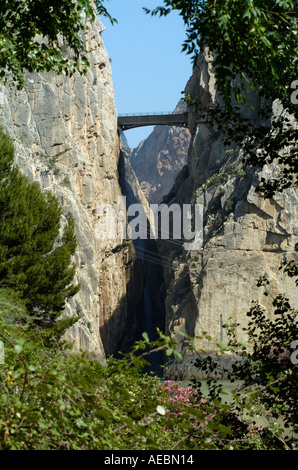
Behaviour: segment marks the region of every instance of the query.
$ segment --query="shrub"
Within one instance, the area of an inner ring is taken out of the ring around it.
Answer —
[[[5,362],[0,368],[0,450],[143,450],[256,449],[279,448],[280,443],[270,431],[256,426],[254,422],[247,421],[233,410],[229,404],[224,404],[215,399],[206,400],[195,388],[168,381],[164,382],[148,374],[142,373],[149,347],[153,350],[174,351],[175,346],[172,340],[162,335],[155,342],[141,341],[135,344],[132,351],[121,359],[109,358],[104,365],[82,353],[69,353],[63,344],[55,348],[46,348],[38,331],[25,325],[11,326],[1,316],[0,321],[0,337],[5,346]]]
[[[235,353],[242,356],[242,361],[235,363],[232,372],[226,372],[227,380],[234,381],[238,380],[242,383],[240,389],[235,388],[230,405],[230,412],[249,423],[250,434],[257,445],[267,449],[296,449],[298,445],[298,416],[297,411],[298,389],[298,366],[292,359],[292,344],[296,344],[298,337],[298,331],[297,312],[291,306],[288,299],[279,294],[272,303],[273,310],[270,316],[259,303],[255,302],[247,314],[250,320],[246,329],[249,344],[241,345],[235,338],[234,330],[239,324],[226,325],[229,341],[229,345],[219,345],[224,353]],[[211,355],[197,362],[197,366],[201,369],[210,372],[214,371],[216,365],[213,361]],[[220,400],[220,388],[216,387],[213,379],[209,379],[208,383],[210,387],[210,399]],[[269,281],[264,277],[257,282],[259,286],[266,286],[265,295],[268,295],[268,287]],[[263,428],[260,432],[258,417],[263,421]],[[200,390],[201,384],[199,383],[194,385]]]

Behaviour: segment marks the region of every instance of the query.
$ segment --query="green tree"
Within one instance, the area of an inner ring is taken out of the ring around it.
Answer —
[[[165,7],[159,7],[153,10],[151,14],[165,16],[173,10],[177,10],[182,17],[187,27],[183,50],[192,55],[194,62],[200,50],[207,44],[211,51],[216,52],[214,63],[217,90],[224,97],[226,107],[231,107],[231,96],[234,95],[239,100],[245,100],[247,87],[251,87],[270,99],[278,98],[290,108],[295,109],[292,105],[290,88],[292,83],[297,77],[297,18],[298,9],[297,2],[293,0],[245,0],[237,2],[230,0],[164,0]]]
[[[248,333],[252,349],[243,353],[244,361],[238,374],[244,380],[247,387],[253,383],[255,384],[254,395],[260,403],[261,401],[274,419],[281,418],[285,426],[297,435],[298,425],[297,401],[298,397],[298,366],[293,361],[292,355],[293,351],[293,344],[298,338],[297,312],[293,309],[285,296],[279,295],[273,301],[273,314],[270,318],[259,303],[254,304],[248,313],[250,320],[248,327]]]
[[[0,79],[5,83],[15,81],[19,87],[23,86],[25,69],[29,72],[53,71],[59,74],[72,74],[76,69],[81,73],[85,73],[89,63],[86,54],[86,46],[82,32],[86,27],[87,22],[95,19],[96,12],[109,18],[111,22],[115,21],[109,14],[104,6],[103,1],[81,0],[70,1],[66,0],[2,0],[0,6]]]
[[[36,325],[61,333],[74,319],[57,321],[65,305],[65,300],[78,292],[80,286],[73,284],[75,273],[75,267],[71,260],[76,248],[76,241],[73,218],[69,218],[63,227],[61,227],[62,209],[57,200],[50,192],[43,193],[37,183],[31,183],[27,177],[21,173],[17,167],[13,167],[14,150],[10,140],[0,129],[0,280],[0,287],[11,289],[19,293],[25,302],[28,313],[33,317]]]

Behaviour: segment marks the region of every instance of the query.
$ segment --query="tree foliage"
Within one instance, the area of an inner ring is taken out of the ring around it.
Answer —
[[[274,449],[283,448],[283,444],[270,429],[265,430],[235,413],[228,404],[222,404],[219,400],[207,401],[195,388],[168,381],[163,382],[149,374],[141,373],[146,363],[145,359],[151,351],[175,351],[174,341],[160,333],[158,340],[150,342],[147,336],[135,344],[131,352],[120,359],[109,358],[104,366],[84,353],[68,354],[63,345],[54,349],[45,347],[37,332],[23,325],[13,326],[7,324],[0,314],[0,337],[5,347],[5,362],[0,367],[0,450],[191,450]],[[0,309],[2,313],[2,304],[0,291]]]
[[[297,2],[290,0],[245,0],[237,2],[230,0],[164,0],[165,7],[159,7],[152,11],[153,15],[167,15],[173,10],[177,10],[182,17],[186,25],[186,39],[182,47],[195,60],[200,50],[205,44],[216,53],[214,60],[214,65],[217,89],[224,98],[226,106],[230,108],[232,94],[239,100],[245,100],[246,86],[254,89],[268,98],[273,100],[277,98],[287,105],[286,107],[292,108],[290,86],[297,77],[297,16],[298,11]]]
[[[19,293],[26,304],[27,311],[35,318],[35,323],[45,328],[59,327],[56,321],[64,308],[66,299],[78,292],[79,286],[74,285],[75,267],[71,260],[76,248],[76,240],[73,220],[71,216],[61,228],[62,209],[56,198],[49,192],[43,193],[38,184],[30,182],[28,178],[20,172],[18,168],[13,166],[14,150],[10,140],[0,129],[0,278],[0,287],[11,289]]]
[[[297,364],[291,360],[293,351],[292,345],[298,338],[297,312],[291,306],[288,299],[280,295],[273,300],[273,313],[272,318],[268,318],[265,311],[258,303],[254,304],[248,313],[250,320],[248,327],[249,338],[253,348],[244,355],[244,362],[238,375],[244,379],[246,385],[256,383],[256,395],[259,401],[265,405],[266,410],[271,412],[272,418],[281,418],[286,428],[290,428],[291,432],[298,433],[298,415],[297,411],[298,389],[298,371]]]
[[[53,71],[59,74],[72,74],[76,69],[81,73],[86,72],[89,63],[86,53],[86,46],[83,33],[86,29],[88,21],[94,21],[96,13],[109,17],[111,22],[115,21],[109,14],[104,6],[102,1],[82,0],[71,1],[67,0],[2,0],[0,6],[0,79],[5,83],[15,81],[20,88],[23,84],[25,71],[32,72]]]
[[[204,108],[198,103],[192,102],[190,97],[186,97],[188,103],[196,106],[201,118],[205,118],[209,124],[221,126],[223,134],[227,134],[227,139],[238,145],[245,141],[246,164],[262,167],[266,163],[278,162],[281,171],[267,181],[263,180],[259,188],[267,198],[275,193],[297,183],[298,163],[297,138],[298,131],[293,120],[298,118],[297,103],[292,90],[297,84],[298,71],[297,62],[297,27],[298,9],[297,2],[293,0],[245,0],[237,2],[230,0],[164,0],[164,6],[155,8],[150,14],[164,16],[175,10],[181,15],[186,26],[186,38],[182,48],[196,61],[198,54],[206,45],[214,55],[213,65],[216,81],[216,88],[223,101],[223,106],[218,105],[208,109]],[[251,91],[258,93],[263,99],[260,107],[256,109],[259,119],[252,122],[243,118],[237,104],[242,104],[252,107],[249,98]],[[278,99],[282,106],[282,112],[272,118],[272,103]]]
[[[298,313],[291,305],[286,296],[281,294],[272,299],[272,309],[266,311],[259,302],[253,302],[251,307],[247,314],[248,324],[246,328],[242,327],[239,323],[232,323],[230,318],[224,326],[227,332],[228,344],[219,344],[222,354],[236,354],[239,360],[228,370],[223,370],[218,373],[223,374],[226,380],[241,384],[234,387],[233,394],[230,405],[230,411],[241,418],[245,416],[252,420],[253,426],[261,424],[263,437],[267,440],[269,430],[273,433],[267,442],[273,449],[282,448],[289,450],[297,448],[298,424],[297,408],[298,390],[298,361],[297,357],[298,347]],[[199,356],[196,365],[208,375],[209,397],[221,401],[222,386],[218,382],[214,375],[217,365],[212,356]],[[264,276],[259,279],[257,286],[264,289],[264,296],[270,296],[270,281]],[[248,338],[244,345],[236,339],[236,332],[237,328],[242,328]],[[200,390],[202,386],[201,382],[194,380],[192,385]]]

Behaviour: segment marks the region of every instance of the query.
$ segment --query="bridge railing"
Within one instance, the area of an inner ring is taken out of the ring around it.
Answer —
[[[138,112],[132,113],[120,113],[119,112],[118,117],[142,116],[146,116],[163,115],[169,115],[174,114],[173,111],[167,111],[169,112],[162,111],[164,112],[142,112],[136,113]]]

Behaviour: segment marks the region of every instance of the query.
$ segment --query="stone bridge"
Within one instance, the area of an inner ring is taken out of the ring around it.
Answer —
[[[175,114],[168,112],[170,113],[146,113],[124,114],[118,115],[118,127],[123,131],[134,128],[138,127],[147,126],[154,126],[158,125],[169,126],[188,127],[188,113],[179,114]]]

